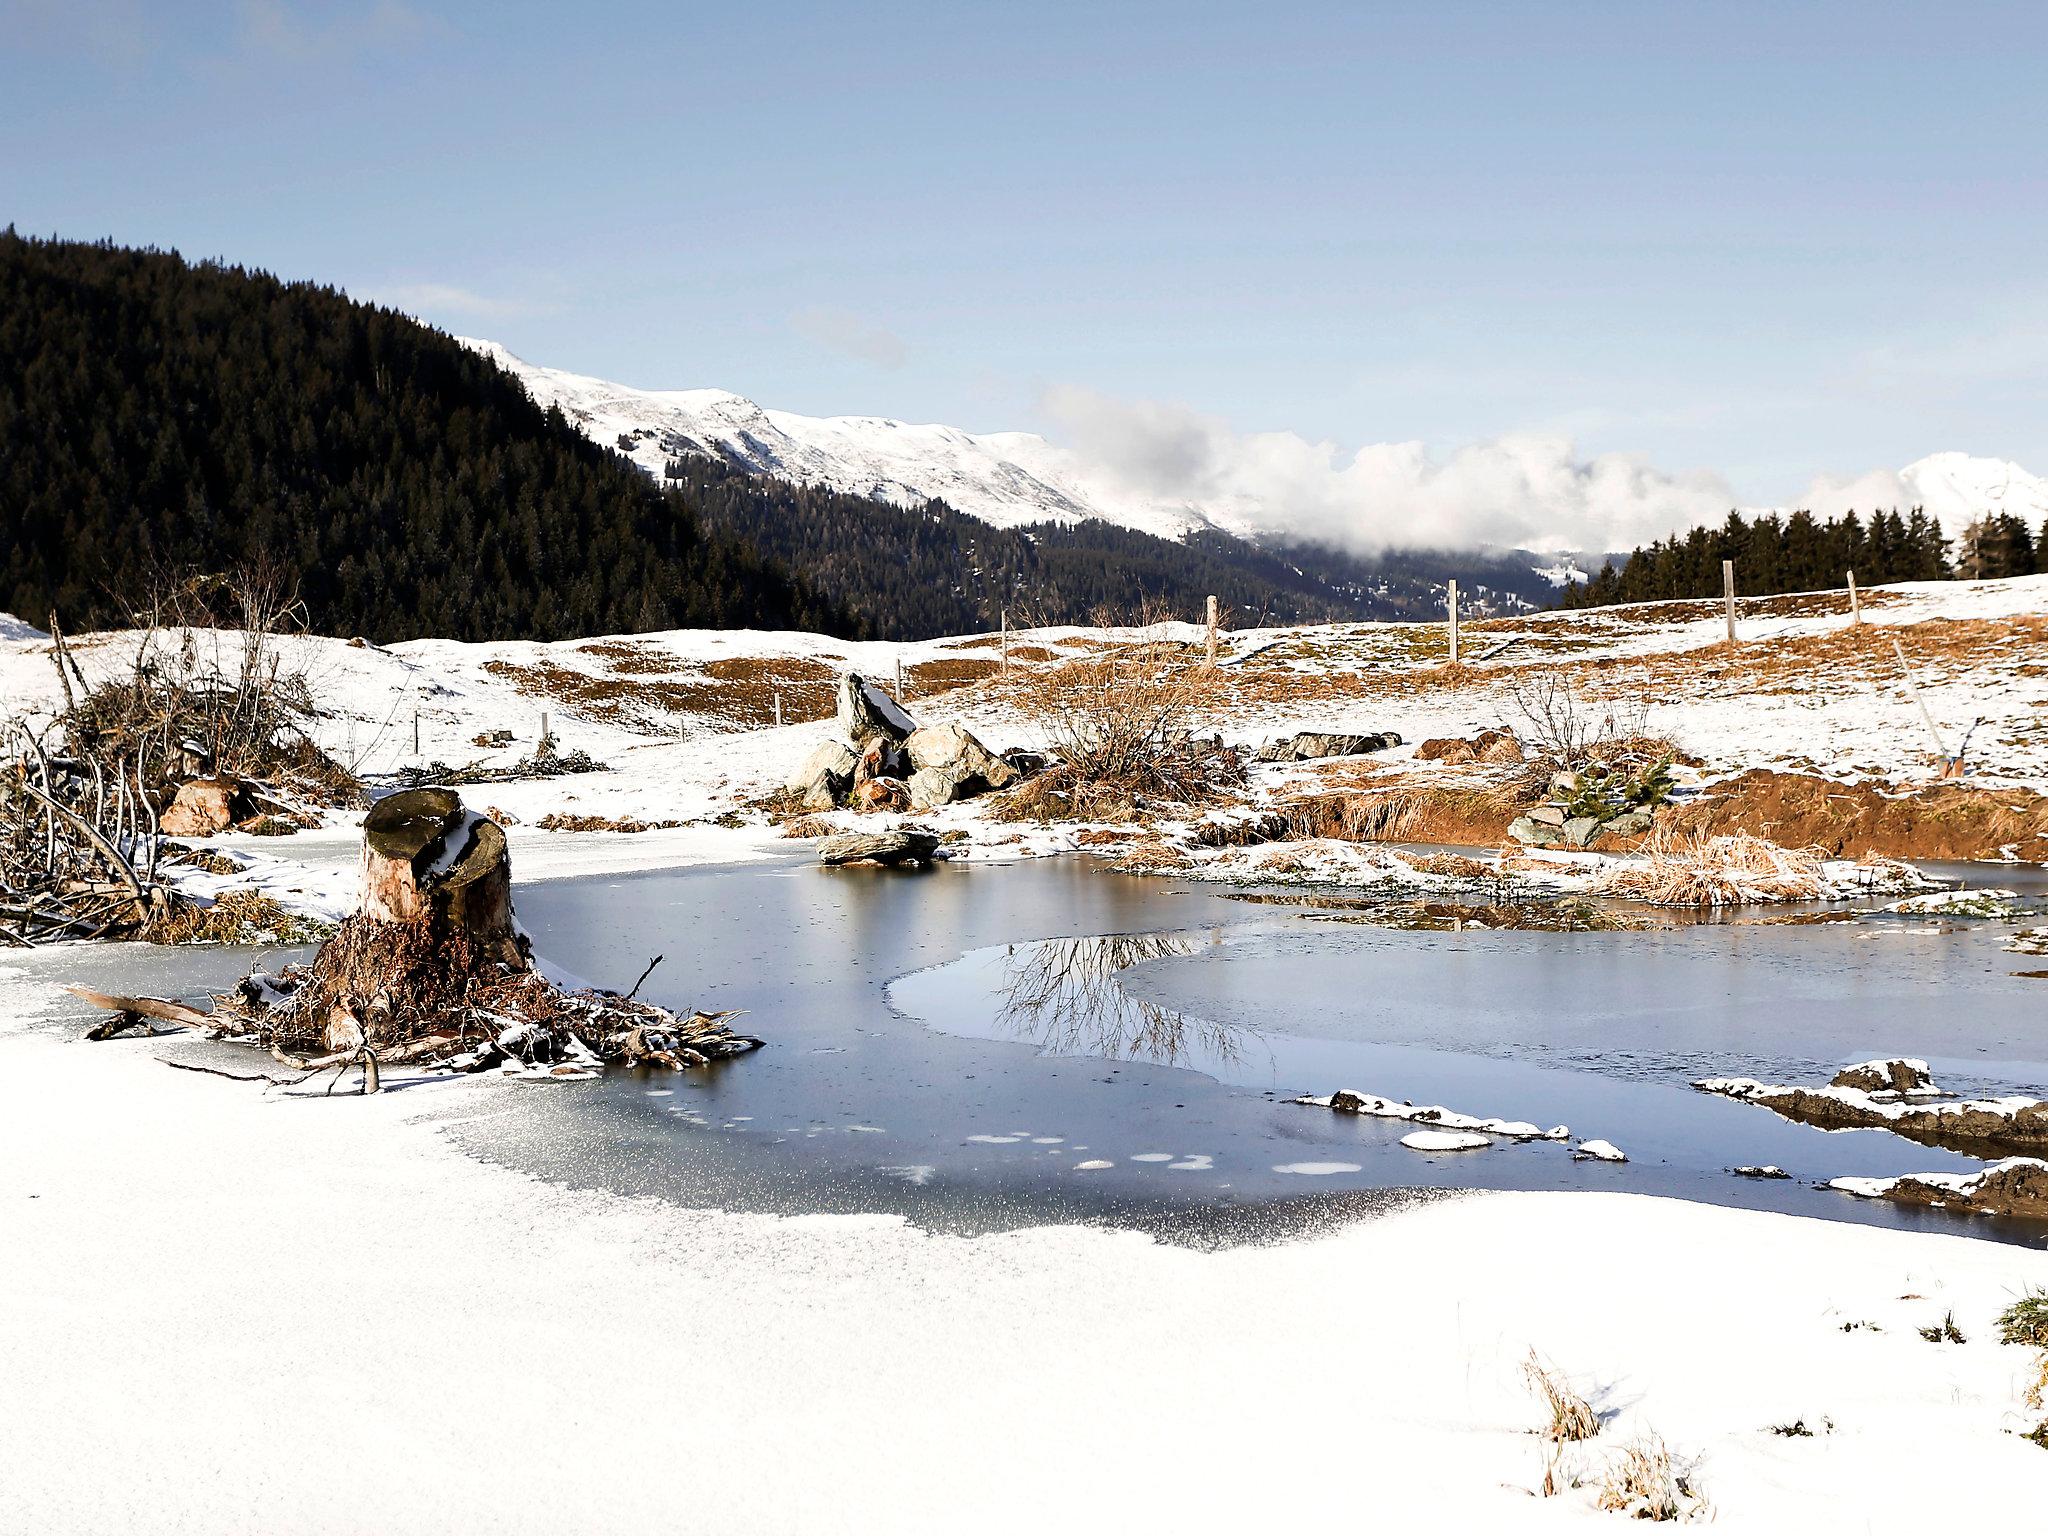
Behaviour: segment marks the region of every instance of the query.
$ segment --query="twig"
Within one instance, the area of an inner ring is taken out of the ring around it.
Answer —
[[[209,1074],[244,1082],[261,1082],[276,1086],[292,1086],[297,1080],[280,1079],[268,1074],[243,1074],[192,1063],[184,1063],[165,1058],[155,1058],[163,1064],[175,1069]]]
[[[631,1001],[652,972],[664,960],[664,955],[658,953],[649,963],[629,991],[624,996],[623,1001]]]

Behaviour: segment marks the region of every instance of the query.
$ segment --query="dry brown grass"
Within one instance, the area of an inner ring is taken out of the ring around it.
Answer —
[[[979,657],[934,659],[915,664],[906,669],[906,678],[916,694],[928,695],[981,682],[1000,673],[1000,661]]]
[[[803,658],[720,658],[706,663],[700,674],[690,675],[675,671],[655,678],[590,673],[545,657],[524,664],[495,659],[484,663],[484,670],[510,683],[522,695],[551,701],[588,718],[651,734],[672,729],[675,717],[690,717],[739,728],[760,727],[774,722],[776,692],[782,693],[784,723],[823,718],[832,712],[837,674],[823,664]],[[616,659],[620,647],[608,642],[612,649],[598,653]]]
[[[1548,1418],[1539,1432],[1551,1440],[1562,1442],[1577,1442],[1592,1438],[1599,1433],[1599,1420],[1588,1402],[1574,1391],[1554,1366],[1547,1365],[1532,1348],[1524,1364],[1524,1378],[1545,1402]]]
[[[263,943],[290,944],[315,943],[331,930],[329,925],[290,911],[272,898],[254,891],[229,892],[207,906],[188,900],[175,901],[167,913],[151,924],[145,936],[152,942],[162,944],[252,944]]]
[[[1663,1441],[1651,1433],[1627,1447],[1608,1468],[1599,1492],[1598,1508],[1653,1522],[1672,1522],[1693,1519],[1704,1507],[1688,1473],[1677,1470]]]
[[[794,839],[818,838],[833,835],[838,829],[829,819],[816,815],[807,815],[784,822],[779,832],[783,838]]]
[[[1351,842],[1393,841],[1486,844],[1497,841],[1514,814],[1518,791],[1512,783],[1451,784],[1424,780],[1397,782],[1386,786],[1299,796],[1278,807],[1292,837],[1303,839],[1325,838]]]
[[[1789,849],[1746,833],[1724,836],[1659,828],[1645,845],[1641,859],[1614,867],[1596,886],[1597,894],[1641,900],[1668,906],[1706,908],[1772,902],[1820,899],[1827,893],[1820,873],[1821,854],[1814,849]]]
[[[687,665],[671,652],[646,642],[627,640],[607,640],[583,644],[577,647],[578,653],[603,658],[615,672],[641,674],[670,674],[684,671]]]
[[[593,832],[640,833],[653,830],[678,828],[686,824],[678,820],[645,821],[629,816],[610,817],[557,811],[544,815],[534,825],[541,830],[575,832]]]

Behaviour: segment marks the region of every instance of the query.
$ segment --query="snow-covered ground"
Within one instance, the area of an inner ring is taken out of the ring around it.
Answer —
[[[1434,1202],[1295,1242],[1206,1254],[1078,1226],[967,1239],[926,1234],[890,1218],[745,1216],[546,1185],[458,1153],[429,1117],[517,1114],[528,1086],[447,1080],[374,1098],[301,1099],[157,1065],[190,1047],[175,1037],[83,1044],[57,999],[79,951],[0,956],[0,1233],[0,1531],[374,1531],[1242,1529],[1288,1508],[1503,1530],[1597,1527],[1596,1484],[1623,1447],[1652,1432],[1694,1469],[1718,1525],[1735,1531],[1912,1530],[2038,1508],[2048,1455],[2026,1440],[2028,1352],[1994,1342],[1994,1315],[2048,1277],[2048,1255],[1991,1243],[1602,1194],[1496,1194]],[[828,727],[757,724],[780,686],[790,711],[820,715],[843,667],[891,684],[902,664],[912,713],[964,721],[999,747],[1034,744],[1033,728],[1001,688],[956,690],[986,639],[852,645],[814,636],[727,631],[532,645],[286,643],[323,705],[322,744],[360,771],[520,760],[542,725],[607,771],[471,787],[471,804],[506,813],[518,878],[765,857],[797,848],[734,809],[782,781]],[[1516,669],[1568,656],[1594,679],[1642,670],[1652,715],[1713,773],[1776,760],[1910,784],[1928,772],[1918,715],[1895,675],[1806,665],[1765,689],[1711,674],[1720,621],[1709,612],[1618,610],[1502,624],[1467,655],[1517,640],[1455,684],[1433,671],[1441,631],[1351,625],[1230,635],[1227,731],[1255,740],[1298,729],[1399,729],[1409,742],[1500,724]],[[2014,618],[2048,610],[2048,578],[1879,591],[1865,616],[1900,632],[1943,729],[1988,716],[1976,739],[1990,783],[2048,788],[2048,681]],[[358,833],[347,819],[288,839],[229,837],[268,888],[321,912],[352,900]],[[1599,1437],[1564,1454],[1565,1494],[1543,1500],[1539,1405],[1521,1371],[1535,1348],[1607,1418]],[[0,692],[16,710],[48,710],[58,691],[45,640],[0,638]],[[1826,644],[1846,618],[1791,602],[1744,617],[1751,644]],[[687,823],[641,834],[543,832],[531,825],[549,810]],[[966,806],[929,819],[975,832],[979,857],[1064,847],[1059,829],[1007,842]],[[132,636],[82,637],[87,674],[129,664]],[[1050,658],[1100,636],[1057,630],[1012,638]],[[1966,1344],[1929,1344],[1917,1331],[1953,1313]]]
[[[1463,675],[1449,678],[1443,625],[1355,624],[1237,631],[1225,636],[1226,693],[1211,723],[1235,739],[1257,742],[1299,730],[1400,732],[1407,744],[1372,761],[1432,773],[1413,756],[1419,742],[1506,725],[1527,728],[1513,696],[1533,671],[1564,666],[1595,706],[1633,712],[1700,762],[1701,781],[1759,766],[1903,786],[1932,780],[1936,759],[1925,721],[1883,636],[1897,636],[1947,751],[1968,740],[1973,783],[2048,789],[2048,575],[1999,581],[1904,584],[1865,593],[1863,631],[1851,628],[1843,593],[1756,600],[1741,615],[1742,652],[1726,658],[1719,604],[1662,604],[1542,615],[1467,627]],[[585,749],[611,771],[474,787],[470,799],[511,813],[515,855],[547,843],[529,824],[548,812],[707,823],[780,784],[820,740],[836,675],[852,668],[894,690],[900,671],[914,716],[963,722],[998,749],[1044,744],[1014,689],[965,687],[998,657],[995,635],[908,642],[847,642],[800,632],[680,631],[551,643],[416,641],[383,648],[312,636],[283,640],[284,666],[304,670],[325,713],[316,734],[332,756],[366,774],[417,764],[505,766],[531,755],[545,722],[565,750]],[[0,695],[14,712],[50,711],[60,698],[47,640],[0,634]],[[1012,634],[1017,677],[1081,653],[1109,632],[1064,628]],[[136,638],[118,632],[74,641],[88,678],[129,666]],[[667,845],[677,862],[695,859],[720,841],[711,828]],[[230,632],[199,632],[231,671],[240,638]],[[476,736],[499,728],[513,733],[506,746],[478,746]],[[787,725],[770,724],[779,690]],[[1171,631],[1197,641],[1197,625]]]
[[[2048,1484],[2048,1454],[2024,1440],[2029,1353],[1993,1342],[1992,1317],[2048,1277],[2048,1256],[2006,1246],[1607,1194],[1509,1194],[1443,1200],[1283,1245],[1194,1253],[1132,1234],[1072,1226],[969,1239],[926,1235],[892,1218],[740,1216],[551,1186],[462,1156],[422,1116],[516,1114],[530,1087],[470,1081],[367,1098],[297,1099],[158,1065],[176,1039],[87,1044],[32,1021],[52,1004],[46,955],[0,970],[0,1198],[9,1214],[0,1293],[0,1529],[28,1532],[624,1532],[1244,1530],[1288,1511],[1494,1530],[1602,1529],[1595,1485],[1623,1447],[1653,1432],[1692,1470],[1718,1528],[1740,1531],[2019,1529]],[[1562,1371],[1605,1421],[1560,1469],[1586,1484],[1542,1500],[1541,1406],[1521,1375],[1531,1348]],[[1916,1331],[1952,1313],[1967,1343],[1929,1344]]]

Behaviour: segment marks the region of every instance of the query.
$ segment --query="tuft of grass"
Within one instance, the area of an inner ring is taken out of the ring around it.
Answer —
[[[1968,1342],[1957,1325],[1951,1309],[1939,1323],[1920,1327],[1918,1331],[1923,1340],[1932,1343],[1946,1343],[1962,1344]]]
[[[2021,1297],[2000,1314],[1996,1324],[2001,1342],[2020,1345],[2041,1350],[2048,1350],[2048,1292],[2035,1290]]]
[[[1525,1379],[1545,1402],[1549,1421],[1539,1430],[1545,1437],[1558,1442],[1577,1442],[1593,1438],[1600,1430],[1599,1420],[1588,1402],[1574,1391],[1556,1368],[1545,1363],[1532,1348],[1523,1366]]]
[[[1826,894],[1818,849],[1788,849],[1749,834],[1715,835],[1658,830],[1644,848],[1642,860],[1617,866],[1601,880],[1596,893],[1647,901],[1661,905],[1703,908],[1818,899]]]
[[[1706,1508],[1688,1469],[1679,1471],[1662,1439],[1648,1433],[1627,1448],[1607,1469],[1597,1502],[1600,1509],[1654,1522],[1676,1522],[1694,1518]]]

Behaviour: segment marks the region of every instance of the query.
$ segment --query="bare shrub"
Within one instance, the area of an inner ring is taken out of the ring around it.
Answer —
[[[1201,647],[1175,638],[1158,610],[1147,610],[1134,625],[1102,625],[1124,631],[1122,639],[1023,679],[1012,691],[1019,712],[1044,732],[1055,761],[1001,801],[1008,813],[1037,819],[1134,820],[1152,804],[1188,805],[1209,801],[1245,778],[1239,755],[1216,738],[1197,738],[1196,725],[1219,699],[1215,673],[1204,666]]]
[[[1646,692],[1596,703],[1581,697],[1563,665],[1527,667],[1510,675],[1508,694],[1526,727],[1517,733],[1532,760],[1551,768],[1576,771],[1596,762],[1612,763],[1622,759],[1623,744],[1654,743],[1671,756],[1671,744],[1649,736],[1646,726],[1650,703]]]
[[[1662,905],[1701,908],[1820,899],[1827,894],[1818,849],[1789,849],[1745,833],[1721,836],[1661,828],[1653,833],[1639,860],[1618,865],[1601,877],[1596,894],[1642,900]]]
[[[66,679],[67,709],[60,722],[71,753],[154,784],[168,778],[195,746],[216,773],[264,781],[317,804],[359,804],[360,783],[316,745],[310,731],[319,711],[305,673],[285,665],[279,640],[304,628],[305,612],[296,588],[276,568],[258,565],[232,573],[159,581],[136,621],[141,633],[128,668],[76,694]],[[83,681],[58,636],[55,642],[59,674]]]
[[[1694,1484],[1691,1469],[1678,1469],[1662,1439],[1651,1433],[1627,1447],[1608,1468],[1597,1500],[1600,1509],[1654,1522],[1673,1522],[1693,1519],[1704,1511],[1705,1505]]]

